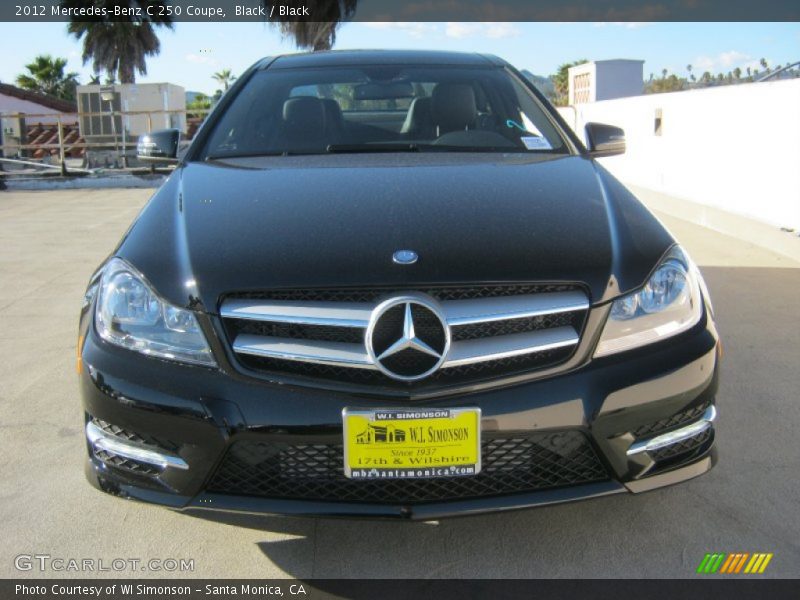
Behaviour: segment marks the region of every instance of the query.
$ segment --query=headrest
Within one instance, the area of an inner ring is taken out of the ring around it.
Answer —
[[[326,115],[330,120],[335,122],[342,119],[342,112],[341,108],[339,104],[335,99],[325,98],[326,99],[321,99]]]
[[[406,133],[421,134],[431,127],[431,97],[418,97],[413,99],[410,105],[403,126],[402,124],[401,133]]]
[[[434,122],[439,126],[439,135],[452,131],[463,130],[470,126],[474,125],[478,115],[477,111],[475,93],[473,88],[470,84],[450,83],[440,83],[434,89],[432,95],[432,106]]]
[[[287,99],[283,105],[283,119],[287,124],[307,130],[316,130],[320,132],[324,129],[325,121],[325,117],[323,105],[319,98],[304,96]]]

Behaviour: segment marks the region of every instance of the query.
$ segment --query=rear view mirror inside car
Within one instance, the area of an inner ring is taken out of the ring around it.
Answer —
[[[354,100],[382,100],[391,99],[410,98],[414,96],[414,91],[410,82],[390,82],[384,83],[372,82],[359,85],[354,88]]]

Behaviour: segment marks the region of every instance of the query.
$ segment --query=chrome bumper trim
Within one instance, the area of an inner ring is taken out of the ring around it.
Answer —
[[[356,328],[367,328],[373,307],[370,303],[304,302],[284,301],[255,301],[239,299],[231,299],[225,301],[221,308],[220,313],[222,317],[227,318],[307,325],[334,326]]]
[[[271,322],[358,328],[367,328],[373,310],[377,304],[362,302],[323,302],[229,299],[221,306],[220,315],[225,318],[253,320]],[[452,327],[490,322],[550,315],[589,309],[588,298],[581,292],[571,291],[462,300],[447,300],[440,303],[448,324]]]
[[[312,340],[300,340],[288,338],[279,338],[246,334],[238,335],[233,344],[233,350],[237,353],[269,358],[343,367],[370,369],[378,369],[370,360],[363,344],[358,344]]]
[[[86,426],[86,434],[87,438],[94,449],[102,450],[114,455],[164,468],[189,469],[188,465],[182,458],[172,455],[163,453],[126,441],[106,432],[90,421]]]
[[[446,368],[473,364],[488,361],[499,360],[578,344],[579,337],[572,327],[565,326],[557,328],[456,342],[452,344],[446,360],[441,368]]]
[[[710,428],[716,418],[717,413],[714,405],[711,405],[704,413],[700,419],[691,424],[670,432],[648,439],[636,442],[630,446],[626,453],[630,457],[646,452],[651,452],[683,441],[701,433]]]
[[[247,334],[236,336],[232,347],[235,353],[285,360],[344,367],[377,370],[377,366],[371,362],[362,344],[276,338]],[[566,326],[545,330],[457,342],[452,343],[448,356],[442,365],[442,369],[519,356],[563,347],[577,345],[579,338],[573,328]]]
[[[527,295],[496,297],[466,300],[450,300],[441,302],[448,325],[455,327],[459,326],[499,321],[550,315],[589,309],[588,299],[582,292],[556,292]]]

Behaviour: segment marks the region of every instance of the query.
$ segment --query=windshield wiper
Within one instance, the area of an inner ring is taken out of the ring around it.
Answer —
[[[415,143],[393,143],[391,144],[332,144],[327,147],[327,153],[368,153],[391,152],[420,152],[420,145]]]
[[[284,151],[270,151],[266,152],[262,151],[260,152],[230,154],[210,155],[205,157],[204,161],[214,161],[218,160],[231,159],[255,157],[295,156],[303,156],[324,154],[321,152],[306,152]]]
[[[410,152],[453,152],[476,153],[528,153],[527,149],[514,146],[475,146],[432,144],[408,143],[374,144],[352,144],[330,145],[326,148],[329,153],[367,153]]]
[[[455,145],[435,144],[430,146],[430,150],[434,151],[447,152],[482,153],[492,154],[503,153],[528,153],[526,149],[515,146],[477,146]]]

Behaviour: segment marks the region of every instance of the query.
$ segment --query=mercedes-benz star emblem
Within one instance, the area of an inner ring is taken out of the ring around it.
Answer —
[[[450,347],[450,332],[441,309],[435,300],[423,294],[416,293],[391,298],[378,305],[372,313],[369,325],[366,332],[366,349],[371,360],[381,372],[394,379],[405,381],[414,381],[427,377],[441,367],[445,360]]]

